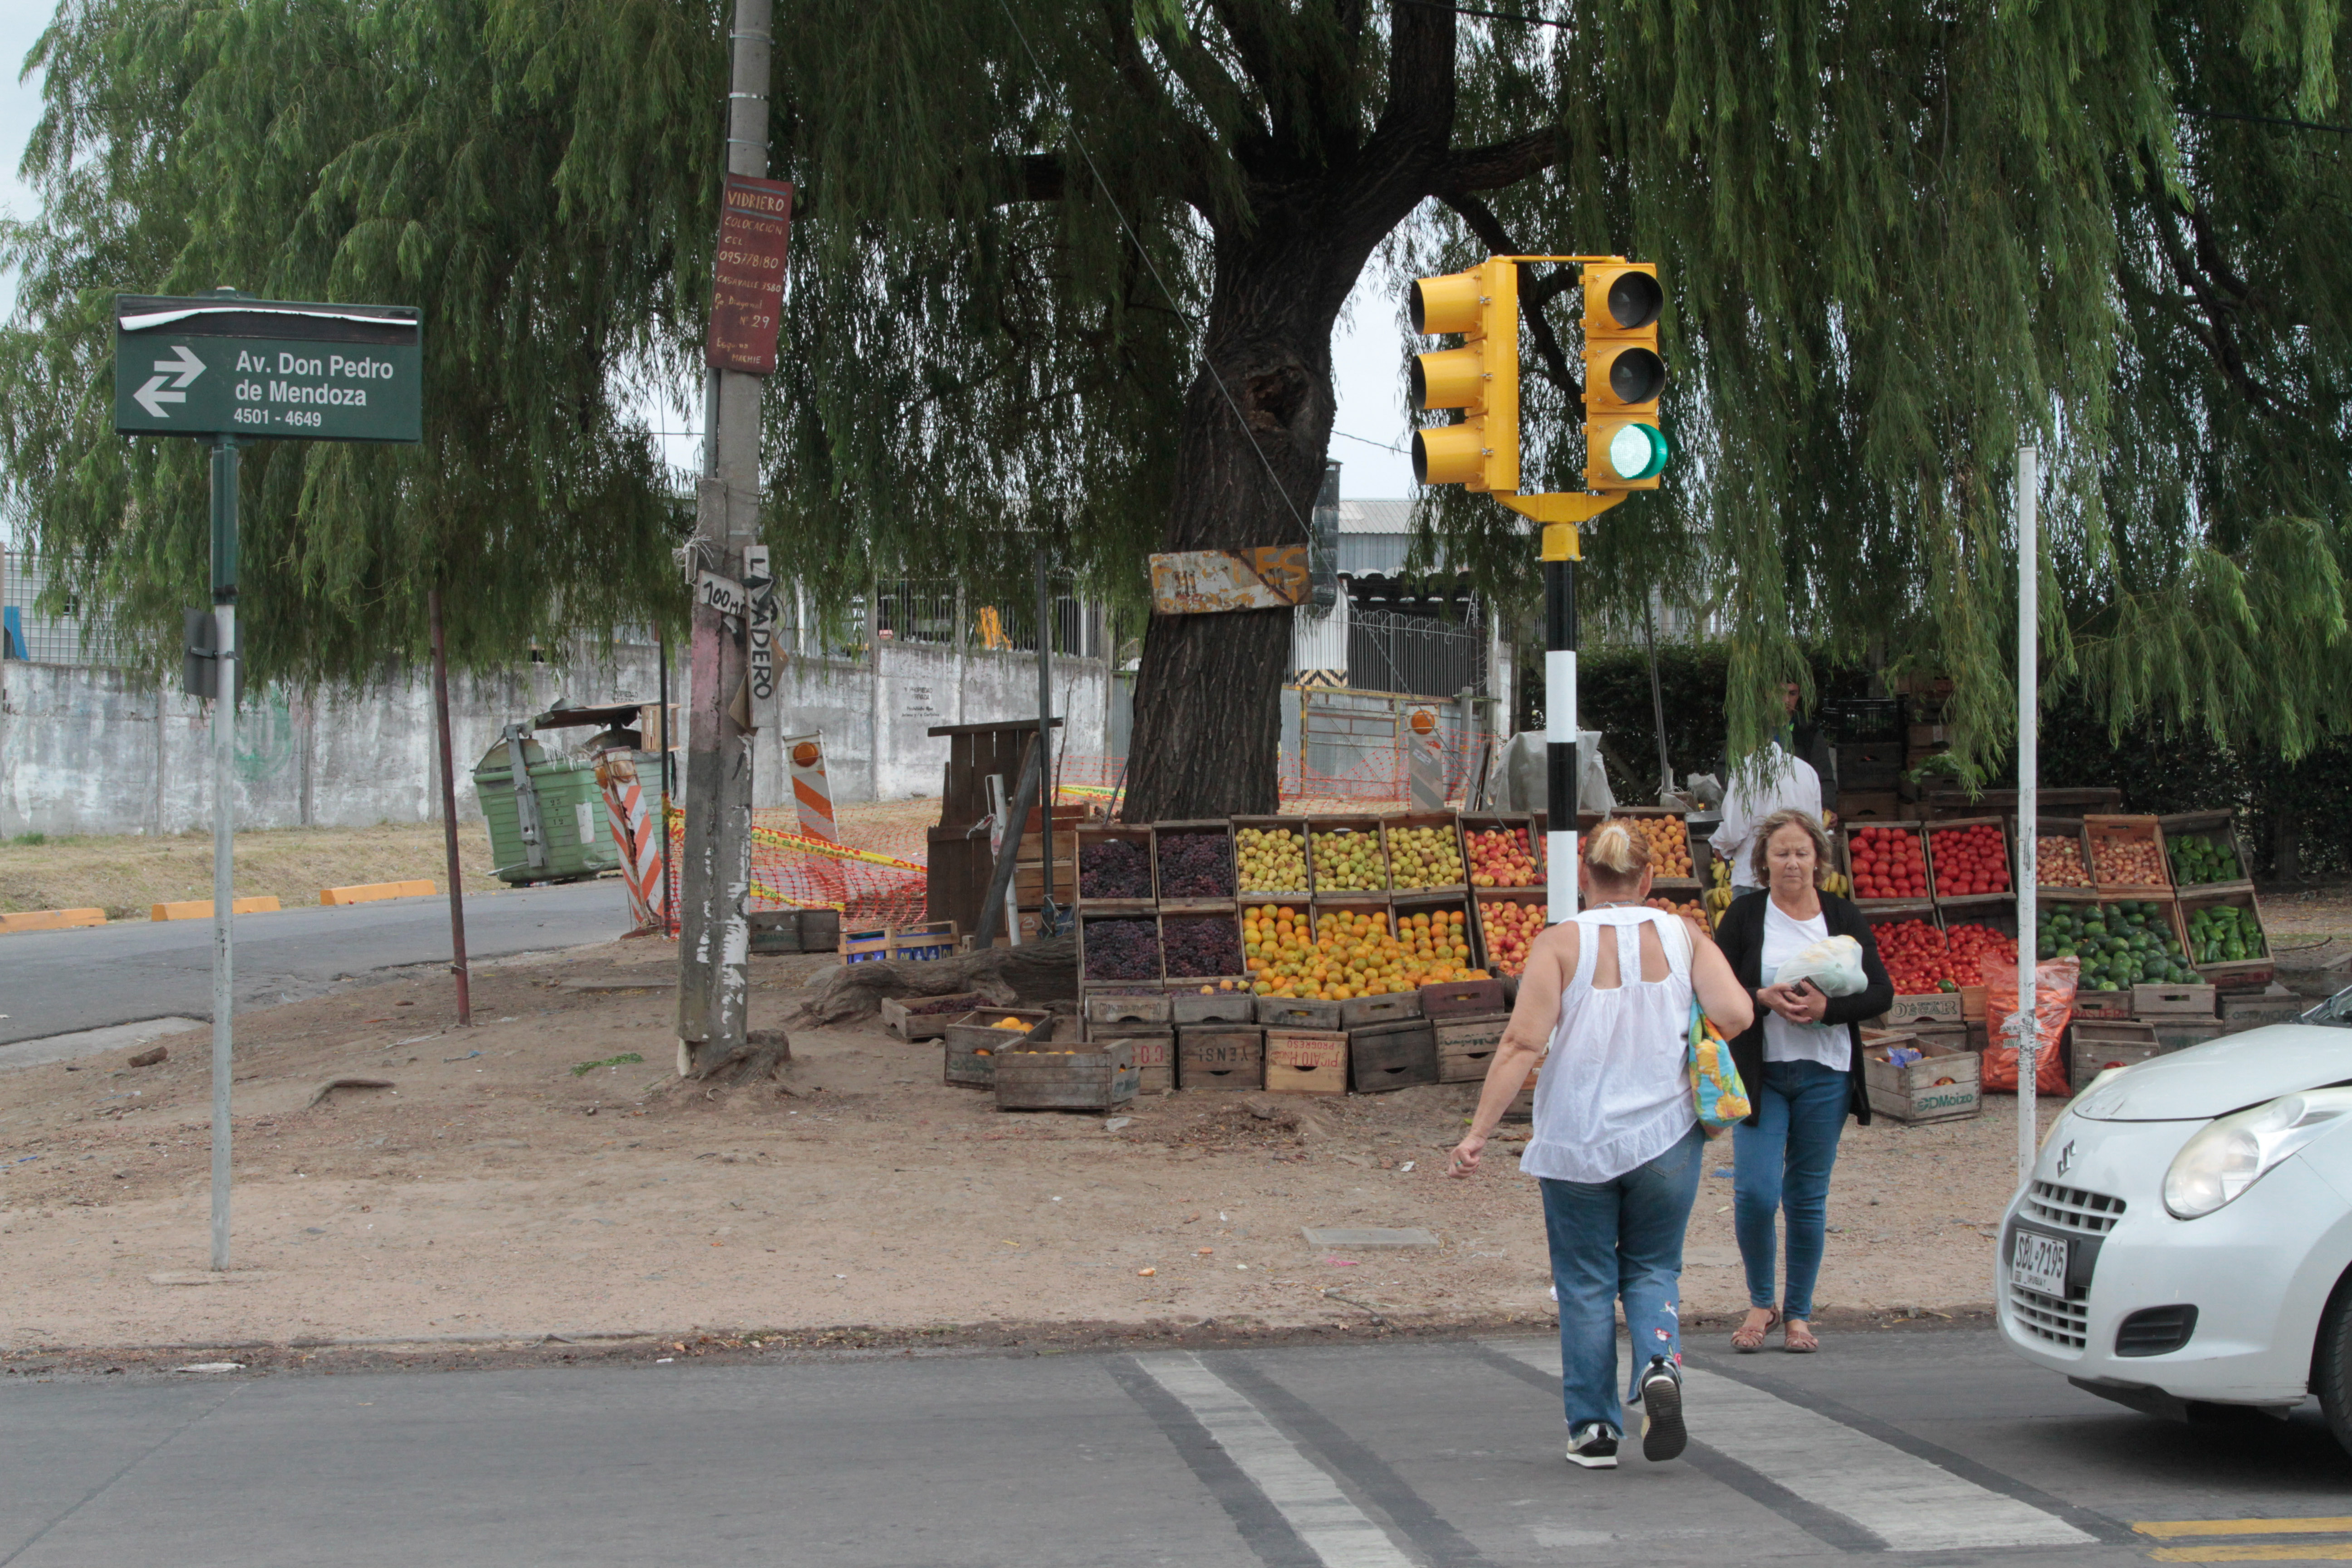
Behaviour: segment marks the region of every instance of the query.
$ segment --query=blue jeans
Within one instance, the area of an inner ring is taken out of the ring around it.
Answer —
[[[1540,1180],[1552,1271],[1559,1296],[1564,1410],[1570,1429],[1596,1421],[1621,1434],[1622,1406],[1614,1387],[1617,1357],[1614,1305],[1621,1297],[1634,1352],[1628,1402],[1638,1395],[1638,1379],[1653,1356],[1662,1355],[1679,1366],[1679,1278],[1685,1233],[1701,1176],[1705,1139],[1696,1126],[1668,1152],[1610,1182],[1589,1184],[1549,1179]]]
[[[1826,1198],[1851,1092],[1849,1074],[1811,1061],[1766,1062],[1761,1082],[1749,1085],[1758,1123],[1735,1126],[1735,1227],[1754,1308],[1780,1306],[1787,1318],[1810,1320],[1825,1240]],[[1776,1218],[1784,1208],[1787,1218],[1786,1294],[1775,1293]]]

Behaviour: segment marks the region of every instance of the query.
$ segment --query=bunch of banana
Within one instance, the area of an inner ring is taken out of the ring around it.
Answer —
[[[1850,894],[1852,885],[1850,878],[1843,872],[1831,871],[1823,880],[1823,889],[1836,896],[1846,896]]]

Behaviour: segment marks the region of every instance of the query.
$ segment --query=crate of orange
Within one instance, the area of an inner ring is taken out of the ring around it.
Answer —
[[[1435,904],[1408,910],[1401,920],[1383,901],[1357,903],[1325,902],[1311,910],[1296,904],[1250,904],[1244,909],[1244,939],[1254,990],[1259,996],[1342,1003],[1362,997],[1416,992],[1422,984],[1477,974],[1471,963],[1465,911]],[[1441,942],[1437,927],[1442,921],[1447,940]]]
[[[1664,896],[1696,895],[1701,885],[1695,869],[1685,814],[1672,807],[1626,807],[1613,814],[1639,835],[1649,848],[1654,889]]]

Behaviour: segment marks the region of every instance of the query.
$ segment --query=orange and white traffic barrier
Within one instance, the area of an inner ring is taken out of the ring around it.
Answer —
[[[625,751],[605,752],[597,759],[597,775],[604,798],[608,821],[617,849],[636,930],[667,929],[668,891],[663,873],[662,843],[633,759]]]

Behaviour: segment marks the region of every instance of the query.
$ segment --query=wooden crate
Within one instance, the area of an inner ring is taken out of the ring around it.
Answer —
[[[1299,837],[1298,886],[1284,888],[1240,888],[1237,896],[1244,901],[1277,902],[1306,898],[1311,890],[1311,877],[1307,871],[1307,819],[1303,817],[1265,816],[1237,816],[1231,819],[1236,846],[1237,886],[1241,879],[1238,867],[1244,830],[1253,830],[1262,834],[1286,833]]]
[[[951,1086],[986,1088],[992,1086],[995,1056],[1029,1043],[1050,1041],[1055,1034],[1055,1016],[1047,1011],[1015,1008],[982,1008],[956,1019],[948,1026],[943,1036],[944,1064],[943,1081]],[[989,1026],[994,1020],[1014,1016],[1032,1025],[1026,1031],[1000,1030]]]
[[[1927,826],[1926,837],[1930,884],[1937,905],[1948,910],[1967,911],[2009,900],[2013,910],[2016,882],[2016,850],[2005,820],[1998,816],[1974,816],[1935,822]],[[1981,893],[1963,893],[1947,887],[1946,868],[1936,860],[1936,843],[1939,835],[1967,831],[1979,827],[1991,827],[2000,837],[2006,887]],[[1947,919],[1969,917],[1964,912]]]
[[[1384,1092],[1439,1081],[1437,1048],[1433,1026],[1425,1019],[1412,1017],[1349,1028],[1348,1032],[1352,1087],[1359,1093]]]
[[[1466,896],[1460,892],[1446,894],[1400,893],[1395,899],[1391,913],[1391,931],[1402,939],[1406,929],[1417,916],[1428,915],[1433,927],[1442,916],[1451,924],[1450,917],[1458,913],[1462,917],[1460,927],[1465,953],[1451,961],[1464,969],[1478,968],[1479,945]]]
[[[1496,979],[1457,981],[1426,984],[1420,988],[1422,1015],[1433,1020],[1455,1016],[1477,1016],[1505,1011],[1503,984]]]
[[[1297,896],[1279,898],[1251,898],[1243,900],[1236,913],[1243,930],[1244,960],[1253,984],[1263,978],[1272,981],[1258,965],[1271,966],[1274,961],[1273,945],[1280,914],[1287,913],[1311,935],[1314,928],[1313,909],[1310,900]],[[1255,957],[1248,952],[1253,927],[1256,928],[1260,951]],[[1262,911],[1275,910],[1276,917],[1265,917]]]
[[[2293,1023],[2311,1005],[2310,1002],[2274,982],[2260,992],[2219,994],[2220,1015],[2227,1033],[2274,1024]]]
[[[1339,1025],[1341,1028],[1348,1030],[1421,1017],[1419,992],[1415,991],[1399,992],[1348,998],[1340,1003]]]
[[[951,956],[958,947],[958,926],[954,921],[939,921],[909,927],[891,929],[890,955],[895,962],[927,962]]]
[[[1654,887],[1663,896],[1676,897],[1685,891],[1703,890],[1708,851],[1693,842],[1688,829],[1687,812],[1676,806],[1620,806],[1612,815],[1619,817],[1671,820],[1679,831],[1679,841],[1684,857],[1689,860],[1691,868],[1686,872],[1677,869],[1670,873],[1658,862],[1653,861]]]
[[[1239,920],[1230,900],[1218,908],[1197,901],[1179,906],[1160,917],[1160,939],[1163,973],[1172,996],[1180,984],[1195,991],[1203,984],[1213,984],[1229,978],[1240,984],[1247,974]],[[1171,932],[1199,926],[1213,926],[1230,935],[1231,964],[1213,973],[1196,973],[1178,969],[1180,959],[1171,951],[1168,941]]]
[[[1091,994],[1082,1000],[1082,1012],[1091,1035],[1098,1027],[1134,1024],[1150,1027],[1168,1027],[1172,1020],[1171,1001],[1165,993],[1146,994]]]
[[[809,952],[837,952],[840,947],[841,926],[839,910],[829,909],[790,909],[751,911],[747,918],[751,931],[750,951],[757,955]]]
[[[1265,1032],[1258,1027],[1218,1024],[1180,1027],[1176,1033],[1176,1082],[1181,1089],[1249,1090],[1263,1089],[1265,1082]]]
[[[2223,991],[2259,991],[2271,984],[2275,977],[2275,964],[2261,914],[2260,902],[2253,890],[2217,890],[2198,889],[2180,899],[2178,910],[2184,940],[2192,964],[2205,980]],[[2199,911],[2226,906],[2251,911],[2256,930],[2262,933],[2261,951],[2242,960],[2218,959],[2210,963],[2200,963],[2198,949],[2185,939]]]
[[[997,1110],[1102,1110],[1132,1100],[1139,1089],[1139,1076],[1131,1041],[1104,1041],[1098,1047],[1025,1048],[1003,1052],[995,1060],[993,1086]]]
[[[1261,1026],[1312,1032],[1337,1032],[1341,1030],[1341,1002],[1317,999],[1257,996],[1255,1006],[1255,1020]]]
[[[2084,831],[2090,868],[2094,880],[2103,897],[2142,899],[2165,899],[2175,894],[2165,860],[2163,833],[2157,817],[2148,816],[2093,815],[2084,817]],[[2161,881],[2129,883],[2112,881],[2101,868],[2098,858],[2103,847],[2119,844],[2143,844],[2154,849]]]
[[[2071,838],[2083,865],[2083,881],[2053,882],[2041,879],[2047,875],[2047,868],[2037,868],[2037,896],[2040,900],[2095,901],[2098,893],[2089,869],[2089,847],[2082,818],[2041,816],[2036,821],[2035,838]],[[2016,856],[2015,846],[2022,826],[2011,821],[2012,861]]]
[[[1129,1023],[1089,1026],[1089,1043],[1123,1042],[1132,1047],[1139,1075],[1139,1093],[1158,1093],[1174,1088],[1174,1029],[1165,1025],[1156,1026]]]
[[[899,1040],[910,1042],[943,1037],[950,1021],[988,1005],[988,998],[978,993],[961,993],[940,996],[916,997],[908,1000],[884,998],[879,1008],[885,1030]]]
[[[2217,1015],[2215,988],[2209,984],[2169,985],[2142,983],[2131,987],[2133,1014],[2143,1021],[2161,1016],[2212,1021]]]
[[[1046,877],[1045,867],[1040,862],[1016,863],[1013,882],[1015,906],[1028,908],[1040,907],[1045,891]],[[1074,859],[1055,859],[1053,865],[1052,888],[1056,903],[1066,907],[1074,901],[1076,864]]]
[[[2168,814],[2157,818],[2164,836],[2168,869],[2181,896],[2186,897],[2192,893],[2252,891],[2250,871],[2253,860],[2238,831],[2236,813],[2227,810]],[[2219,881],[2198,883],[2180,882],[2177,853],[2184,840],[2202,840],[2228,847],[2236,857],[2240,875]]]
[[[1237,879],[1231,824],[1223,820],[1196,820],[1157,823],[1150,826],[1154,879],[1158,901],[1163,911],[1192,909],[1230,910],[1236,895]],[[1160,858],[1163,847],[1178,839],[1206,838],[1223,848],[1223,892],[1171,892],[1168,876]]]
[[[891,931],[887,926],[842,931],[836,951],[844,964],[888,960],[891,956]]]
[[[1515,979],[1520,972],[1521,964],[1497,958],[1493,936],[1488,928],[1487,910],[1494,905],[1506,903],[1532,907],[1541,912],[1548,909],[1548,890],[1539,889],[1523,891],[1481,890],[1473,901],[1472,922],[1477,930],[1472,956],[1492,974],[1507,980]]]
[[[1883,1017],[1888,1026],[1901,1027],[1921,1023],[1961,1023],[1965,1021],[1964,1000],[1958,991],[1939,992],[1895,995]]]
[[[1382,819],[1383,849],[1387,856],[1391,884],[1401,895],[1465,894],[1468,887],[1466,864],[1457,818],[1451,812],[1423,812],[1404,814]],[[1440,843],[1451,848],[1458,863],[1459,874],[1442,879],[1418,883],[1408,887],[1397,881],[1396,835],[1404,830],[1425,830],[1434,833]]]
[[[2131,993],[2127,991],[2102,992],[2077,989],[2073,1014],[2079,1019],[2105,1022],[2129,1020],[2132,1015]]]
[[[2078,1019],[2070,1028],[2066,1046],[2070,1083],[2078,1089],[2087,1086],[2092,1077],[2109,1067],[2131,1067],[2162,1053],[2152,1024],[2126,1021],[2097,1021]]]
[[[1919,903],[1932,904],[1935,897],[1932,862],[1927,860],[1923,825],[1905,822],[1880,822],[1863,825],[1874,829],[1895,829],[1920,841],[1924,875],[1924,891],[1920,896],[1892,899],[1854,897],[1853,901],[1865,910],[1882,910]],[[1853,844],[1863,828],[1848,825],[1840,826],[1835,837],[1834,848],[1850,876],[1855,864]]]
[[[1133,912],[1102,913],[1084,911],[1078,916],[1079,971],[1083,982],[1087,984],[1116,984],[1149,983],[1156,987],[1164,981],[1164,972],[1160,967],[1158,948],[1158,918],[1147,908]],[[1099,926],[1120,920],[1133,921],[1150,928],[1151,940],[1151,972],[1147,974],[1097,974],[1090,971],[1087,960],[1088,933]]]
[[[1497,1052],[1502,1035],[1509,1021],[1509,1014],[1498,1011],[1482,1015],[1451,1015],[1432,1020],[1433,1039],[1437,1052],[1439,1082],[1483,1081]]]
[[[2225,1025],[2216,1016],[2197,1017],[2176,1015],[2161,1015],[2141,1020],[2154,1029],[2158,1046],[2161,1051],[2171,1052],[2203,1044],[2228,1032]]]
[[[1319,899],[1328,894],[1352,897],[1385,895],[1391,886],[1380,817],[1372,816],[1317,816],[1309,819],[1309,855],[1313,893]],[[1373,888],[1328,887],[1321,868],[1314,861],[1314,838],[1325,834],[1369,836],[1369,847],[1373,854]]]
[[[1077,828],[1077,906],[1082,911],[1138,910],[1156,908],[1157,886],[1151,829],[1146,826],[1096,824]],[[1144,869],[1143,893],[1112,898],[1100,891],[1089,892],[1087,865],[1087,852],[1092,847],[1121,841],[1133,845],[1142,858]]]
[[[1883,825],[1906,819],[1911,812],[1895,790],[1888,789],[1847,789],[1841,784],[1836,810],[1842,821],[1870,825]]]
[[[1886,1058],[1899,1042],[1886,1040],[1864,1048],[1864,1066],[1865,1088],[1872,1112],[1911,1123],[1939,1121],[1974,1117],[1981,1113],[1980,1058],[1971,1051],[1912,1037],[1922,1054],[1919,1060],[1897,1068]]]
[[[1457,815],[1457,829],[1465,859],[1465,873],[1473,878],[1474,886],[1538,888],[1543,885],[1545,861],[1542,837],[1535,833],[1533,816],[1531,813],[1465,813]],[[1490,832],[1516,835],[1532,862],[1531,881],[1483,884],[1475,883],[1477,873],[1470,865],[1470,840],[1473,835]]]
[[[1345,1033],[1276,1028],[1265,1031],[1265,1088],[1270,1092],[1344,1095],[1348,1085],[1349,1043]]]
[[[1251,991],[1238,986],[1232,990],[1218,990],[1203,993],[1192,989],[1169,992],[1172,1020],[1177,1026],[1219,1022],[1249,1023],[1255,1021],[1256,998]]]

